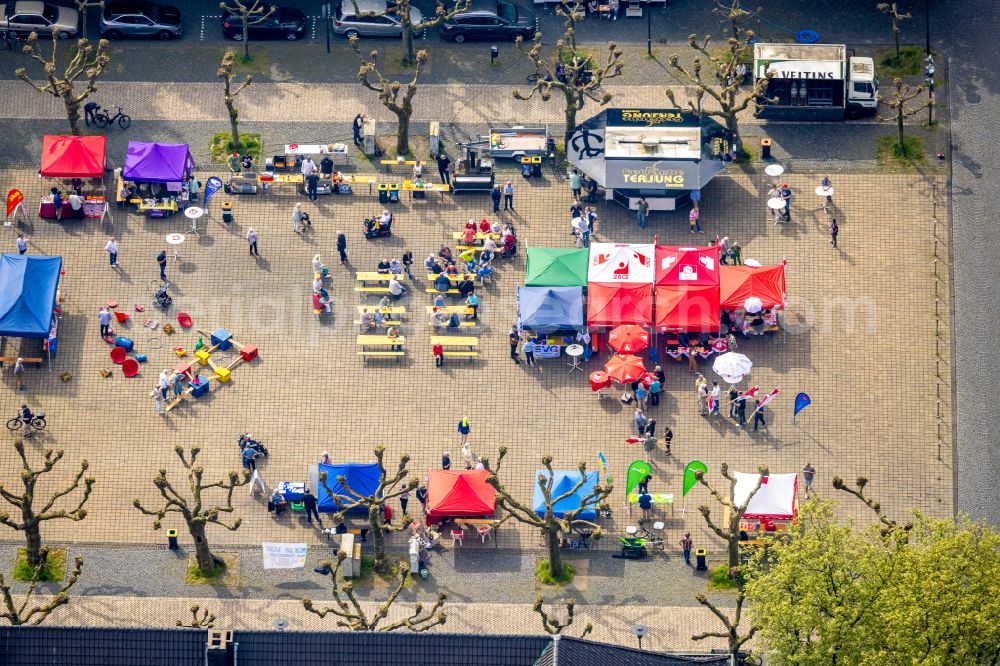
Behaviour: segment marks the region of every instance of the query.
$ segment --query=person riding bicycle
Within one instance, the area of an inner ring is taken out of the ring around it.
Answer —
[[[21,406],[20,417],[23,423],[25,434],[25,436],[30,436],[33,432],[32,424],[34,419],[34,415],[26,404]]]
[[[100,105],[94,102],[88,102],[84,107],[85,124],[89,127],[92,121],[95,125],[97,124],[96,117],[96,112],[101,108]]]

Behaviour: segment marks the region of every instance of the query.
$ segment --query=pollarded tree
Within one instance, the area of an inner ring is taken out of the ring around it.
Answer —
[[[881,12],[889,16],[892,22],[892,29],[895,45],[895,51],[896,65],[899,66],[901,57],[900,50],[900,45],[901,29],[900,25],[902,21],[912,19],[912,14],[908,13],[899,13],[896,2],[890,3],[883,3],[877,4],[876,8]]]
[[[538,595],[533,606],[533,611],[539,615],[542,621],[544,630],[551,635],[560,635],[563,631],[574,623],[575,617],[575,606],[577,602],[575,599],[569,599],[566,603],[566,620],[564,621],[558,619],[545,610],[543,606],[544,602],[542,598]],[[593,625],[589,621],[585,626],[579,638],[583,638],[593,631]]]
[[[207,484],[203,479],[204,469],[195,462],[201,450],[199,446],[191,448],[189,457],[185,456],[184,448],[176,445],[175,450],[187,472],[190,497],[186,497],[168,480],[166,469],[161,468],[152,481],[164,499],[164,505],[156,511],[144,507],[137,497],[132,504],[144,514],[155,518],[153,528],[159,530],[167,513],[178,513],[183,518],[194,541],[198,568],[205,574],[212,574],[220,567],[225,567],[225,561],[212,555],[206,532],[207,524],[217,524],[231,531],[237,530],[241,524],[240,517],[229,525],[222,520],[221,514],[233,514],[232,496],[235,488],[247,484],[250,479],[250,471],[244,470],[242,475],[231,470],[226,479]],[[215,488],[225,491],[226,499],[225,505],[208,505],[202,493]]]
[[[904,83],[901,78],[895,77],[893,81],[894,89],[891,97],[886,98],[880,94],[879,101],[889,107],[892,112],[887,116],[880,116],[876,119],[881,122],[886,121],[895,121],[897,125],[897,135],[898,149],[900,156],[906,156],[906,151],[904,137],[904,126],[906,118],[915,115],[928,107],[932,103],[928,100],[915,107],[908,105],[911,101],[921,96],[924,92],[923,86],[918,86],[912,90],[909,85]]]
[[[277,6],[268,4],[265,0],[229,0],[219,3],[219,8],[231,14],[239,17],[241,22],[241,32],[238,36],[238,41],[243,41],[244,51],[243,58],[245,62],[250,60],[249,47],[249,28],[254,25],[260,24],[272,16],[277,10]]]
[[[26,68],[22,67],[15,70],[16,75],[40,93],[50,94],[60,99],[64,104],[71,135],[80,135],[79,125],[82,103],[97,89],[97,80],[110,63],[109,42],[101,38],[96,46],[87,39],[78,39],[75,51],[68,59],[58,53],[59,31],[55,29],[52,34],[52,46],[50,54],[44,55],[38,43],[38,33],[30,32],[23,52],[42,65],[44,76],[44,83],[36,82],[28,73]],[[76,92],[75,85],[80,77],[85,77],[85,86],[81,92]]]
[[[27,625],[37,625],[44,621],[55,609],[68,603],[70,598],[67,593],[76,583],[83,568],[83,560],[80,556],[75,558],[75,566],[68,580],[61,587],[55,595],[51,596],[43,603],[29,608],[37,584],[42,576],[47,549],[43,548],[42,558],[44,563],[34,566],[28,588],[24,591],[12,592],[11,588],[0,571],[0,593],[3,599],[4,609],[0,612],[0,616],[14,626]],[[14,599],[15,594],[21,599],[19,605]]]
[[[516,41],[519,50],[534,66],[537,77],[533,87],[526,94],[517,89],[513,90],[513,96],[519,100],[528,100],[537,93],[540,99],[547,101],[555,94],[562,94],[566,127],[564,136],[566,140],[577,123],[576,118],[588,98],[603,107],[613,99],[611,94],[601,89],[605,82],[620,76],[624,67],[623,52],[615,42],[609,40],[603,62],[593,62],[593,58],[578,46],[576,36],[576,23],[583,19],[583,6],[578,1],[571,4],[564,1],[556,9],[556,13],[564,18],[565,28],[563,36],[557,40],[548,54],[542,55],[542,32],[536,32],[530,48],[526,50],[523,39],[519,36]]]
[[[194,605],[189,608],[192,616],[188,621],[176,620],[176,626],[181,627],[196,628],[213,628],[216,618],[215,614],[210,612],[208,608],[203,608],[198,605]]]
[[[89,8],[96,8],[100,10],[104,9],[105,4],[104,0],[75,0],[75,3],[80,14],[81,36],[86,39],[87,35],[87,12]]]
[[[413,113],[412,100],[417,90],[418,80],[429,57],[428,51],[422,49],[416,53],[415,60],[416,65],[410,82],[404,86],[398,81],[386,79],[378,68],[377,60],[379,55],[377,50],[371,50],[367,58],[361,53],[359,39],[355,36],[349,41],[360,62],[358,80],[367,89],[377,93],[379,102],[397,117],[397,155],[404,155],[410,152],[408,143],[409,123]]]
[[[598,482],[581,500],[579,506],[563,512],[562,517],[557,516],[554,506],[577,493],[587,481],[586,463],[582,461],[577,464],[580,478],[572,487],[559,494],[553,494],[554,474],[551,455],[543,455],[542,463],[548,473],[538,473],[537,484],[541,491],[544,508],[542,515],[538,515],[531,507],[517,500],[505,488],[499,478],[502,462],[507,452],[507,447],[501,447],[495,468],[486,481],[495,488],[497,493],[497,504],[507,510],[508,514],[500,523],[511,518],[541,530],[548,546],[548,561],[550,574],[556,581],[566,577],[560,547],[563,534],[570,534],[577,529],[587,529],[592,531],[595,538],[599,538],[603,532],[596,523],[578,517],[584,510],[593,510],[610,495],[613,489],[613,485],[601,486]]]
[[[705,486],[716,501],[728,510],[728,522],[722,526],[718,525],[712,520],[710,508],[705,504],[698,507],[708,526],[716,535],[727,542],[728,564],[730,572],[730,577],[739,583],[739,573],[740,557],[739,553],[740,531],[740,523],[751,500],[760,488],[765,477],[769,475],[768,467],[764,466],[759,467],[759,476],[753,489],[741,504],[737,504],[735,497],[736,477],[729,472],[728,463],[722,463],[721,468],[721,474],[729,483],[729,491],[725,496],[709,483],[702,471],[694,472],[698,482]]]
[[[382,520],[382,509],[388,501],[415,489],[419,482],[414,478],[404,482],[408,474],[407,465],[410,459],[409,453],[401,455],[397,469],[391,477],[383,463],[385,448],[382,444],[373,449],[380,474],[379,483],[370,495],[365,495],[351,487],[344,476],[338,476],[336,480],[344,492],[336,494],[328,485],[326,472],[320,473],[319,480],[339,510],[334,514],[334,521],[342,522],[347,512],[356,508],[362,508],[366,511],[369,524],[369,535],[372,541],[375,558],[374,567],[376,571],[385,572],[389,566],[385,540],[385,531],[401,531],[407,529],[412,519],[405,514],[397,526],[385,525]]]
[[[706,34],[700,41],[695,33],[688,36],[688,44],[698,54],[689,69],[680,63],[680,57],[676,54],[669,55],[669,64],[676,77],[695,88],[695,101],[689,101],[689,108],[703,114],[721,119],[735,138],[738,147],[742,147],[738,115],[748,108],[758,109],[758,101],[766,92],[768,78],[760,78],[745,90],[742,85],[747,75],[739,73],[744,69],[738,67],[745,52],[753,47],[754,31],[745,28],[746,21],[756,14],[743,8],[739,0],[733,0],[729,3],[717,0],[717,7],[713,10],[724,17],[723,23],[728,23],[726,47],[720,55],[711,50],[712,37]],[[718,108],[703,109],[704,96],[710,97]],[[666,94],[673,104],[677,105],[673,90],[667,89]],[[707,65],[709,72],[707,76],[704,70]]]
[[[21,459],[22,469],[19,477],[24,488],[17,494],[0,485],[0,497],[16,508],[21,520],[13,519],[8,512],[0,512],[0,523],[24,532],[26,540],[26,561],[30,567],[39,567],[45,564],[46,549],[42,546],[41,524],[51,520],[64,519],[76,522],[84,519],[88,513],[84,507],[89,498],[95,480],[91,477],[83,478],[90,465],[87,460],[82,461],[79,470],[71,483],[45,501],[35,497],[37,481],[44,475],[52,471],[64,455],[63,451],[46,450],[42,466],[36,470],[28,461],[23,441],[17,440],[13,446]],[[54,509],[56,502],[80,488],[82,480],[83,494],[73,510]]]
[[[343,551],[338,551],[336,563],[324,562],[323,566],[330,570],[333,597],[336,605],[318,609],[310,598],[303,599],[303,604],[306,610],[322,618],[331,613],[337,617],[337,626],[354,631],[376,631],[387,632],[405,628],[413,632],[423,632],[446,622],[447,616],[441,609],[448,596],[446,592],[439,592],[437,599],[433,606],[425,612],[422,603],[416,603],[412,615],[380,627],[403,588],[410,570],[406,562],[400,561],[397,570],[398,581],[395,588],[386,601],[380,605],[375,613],[370,615],[365,613],[354,592],[353,580],[340,581],[340,569],[347,556]]]
[[[217,77],[223,80],[224,86],[224,102],[230,119],[232,144],[234,150],[239,150],[241,144],[238,125],[239,113],[235,105],[235,98],[252,83],[252,75],[248,74],[243,82],[233,89],[233,84],[236,78],[234,71],[234,65],[235,55],[233,51],[226,51],[217,71]]]
[[[720,608],[701,593],[695,595],[696,600],[710,611],[724,626],[725,631],[708,631],[692,636],[692,640],[698,641],[710,638],[724,638],[727,642],[727,652],[732,658],[732,663],[738,663],[737,660],[745,644],[750,641],[759,629],[758,625],[751,625],[745,633],[740,634],[740,627],[743,617],[743,608],[746,598],[746,592],[741,583],[737,592],[734,613],[732,619]],[[741,579],[742,573],[731,573],[734,578]]]
[[[404,61],[413,64],[416,60],[416,53],[414,43],[414,34],[431,28],[469,8],[472,0],[457,0],[449,10],[440,0],[436,5],[433,17],[420,15],[419,20],[414,21],[411,0],[399,0],[394,3],[390,3],[384,11],[362,11],[356,0],[351,0],[355,16],[369,18],[383,15],[398,18],[402,32],[402,39],[404,46]]]

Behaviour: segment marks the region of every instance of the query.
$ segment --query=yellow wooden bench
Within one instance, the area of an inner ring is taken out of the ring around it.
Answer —
[[[426,310],[428,314],[433,313],[436,307],[439,312],[443,312],[448,314],[471,315],[473,314],[473,309],[467,306],[426,306]]]
[[[362,287],[355,287],[354,290],[356,292],[373,293],[389,293],[389,287],[371,287],[366,286]]]
[[[40,364],[44,362],[44,359],[40,358],[30,358],[22,357],[23,362],[27,364]],[[0,364],[5,363],[15,363],[18,357],[0,356]]]
[[[394,306],[384,307],[376,305],[358,305],[357,309],[359,313],[369,312],[374,313],[379,311],[385,314],[405,314],[406,310],[405,306]]]
[[[474,321],[462,321],[459,323],[459,327],[473,327],[477,326],[478,322]],[[436,325],[432,322],[428,322],[428,326],[434,327],[438,329],[445,329],[449,328],[446,324]]]
[[[453,282],[463,279],[474,280],[476,275],[465,273],[467,274],[445,274],[448,279]],[[427,274],[427,280],[432,282],[436,279],[439,274]]]
[[[465,251],[483,252],[484,250],[483,246],[479,246],[461,245],[462,244],[454,246],[459,250],[464,252]]]
[[[393,357],[398,358],[405,355],[405,351],[359,351],[355,354],[366,358],[371,357]]]
[[[386,319],[378,326],[397,326],[402,325],[402,322],[398,320],[390,320]],[[357,320],[353,322],[356,325],[362,325],[363,322],[361,320]]]
[[[486,239],[487,237],[491,237],[495,240],[500,240],[500,233],[487,233],[476,231],[476,239],[481,241]],[[464,236],[464,232],[452,232],[452,236],[454,240],[461,240]]]
[[[467,358],[471,359],[478,356],[478,351],[443,351],[442,354],[446,357],[456,357]]]
[[[444,292],[442,292],[432,287],[426,289],[426,292],[432,294],[460,295],[462,293],[457,289],[450,289]],[[384,291],[388,292],[388,288],[384,288]],[[363,288],[356,288],[356,291],[360,289],[365,289]]]

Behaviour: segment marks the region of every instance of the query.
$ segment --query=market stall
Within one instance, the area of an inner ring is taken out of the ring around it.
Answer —
[[[720,272],[720,305],[722,310],[735,310],[742,309],[749,298],[760,298],[762,307],[767,310],[784,307],[786,302],[785,262],[780,265],[756,267],[743,265],[737,266],[723,265]]]
[[[569,492],[581,481],[581,473],[577,471],[552,470],[552,479],[551,498],[567,495],[553,504],[552,508],[554,516],[561,518],[565,516],[566,512],[572,511],[584,506],[584,501],[599,483],[599,475],[597,471],[587,473],[582,485],[573,492]],[[538,481],[541,476],[548,484],[549,470],[538,470],[533,478],[534,494],[533,502],[534,512],[540,516],[544,516],[547,510],[545,499]],[[582,520],[596,520],[598,499],[592,497],[582,510],[575,517]]]
[[[140,209],[151,217],[164,217],[186,206],[190,199],[189,184],[195,165],[188,144],[173,144],[129,141],[121,176],[125,188],[134,187],[136,196],[141,199]]]
[[[49,359],[56,353],[56,345],[58,322],[58,291],[63,258],[57,256],[49,257],[30,255],[2,254],[0,258],[0,345],[0,356],[7,356],[6,351],[7,338],[40,339]]]
[[[652,326],[653,298],[653,284],[614,284],[610,285],[592,283],[588,285],[587,319],[588,327],[613,327],[622,324],[632,324],[646,328]]]
[[[763,478],[761,486],[750,500],[741,522],[740,529],[747,532],[760,530],[767,532],[779,531],[797,516],[797,474],[771,474]],[[738,507],[744,504],[760,478],[760,474],[735,472],[734,502]]]
[[[529,247],[527,251],[525,284],[530,287],[555,286],[560,287],[587,286],[588,264],[590,254],[588,249]]]
[[[496,490],[485,481],[491,472],[484,470],[430,470],[427,479],[427,498],[425,522],[430,525],[457,518],[492,517],[496,507]]]
[[[661,332],[718,333],[720,316],[719,297],[720,272],[719,267],[719,248],[715,246],[701,247],[656,246],[656,330]]]
[[[105,214],[105,200],[103,194],[103,178],[106,155],[106,136],[62,136],[44,135],[39,174],[46,178],[69,179],[69,190],[78,189],[83,197],[83,205],[79,213],[75,214],[69,201],[67,192],[62,194],[62,209],[57,217],[52,194],[45,195],[40,201],[39,216],[44,219],[71,219],[75,217],[100,218]],[[84,179],[93,181],[85,184]]]
[[[319,482],[317,477],[317,503],[319,511],[332,513],[340,510],[333,495],[340,495],[353,498],[355,496],[345,490],[345,485],[351,489],[356,494],[364,496],[372,496],[378,491],[378,487],[381,480],[381,472],[376,462],[366,464],[346,464],[330,465],[322,464],[318,465],[318,474],[326,473],[326,486]],[[367,514],[368,510],[366,505],[349,510],[347,514]],[[344,484],[339,480],[340,476],[344,478]]]
[[[519,327],[524,338],[531,339],[534,343],[534,355],[536,359],[549,358],[558,358],[564,350],[577,342],[575,335],[585,327],[585,323],[582,287],[518,287]]]

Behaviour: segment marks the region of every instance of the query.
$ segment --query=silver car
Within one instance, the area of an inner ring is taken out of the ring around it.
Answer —
[[[80,21],[78,11],[71,8],[56,6],[39,0],[20,0],[0,5],[0,31],[11,31],[26,34],[33,32],[43,35],[51,35],[53,31],[58,30],[60,39],[64,39],[75,36],[80,32]]]
[[[382,0],[341,0],[335,11],[335,32],[350,38],[355,36],[398,37],[402,36],[402,27],[400,17],[391,12],[395,4]],[[415,27],[424,20],[421,11],[411,5],[410,12],[411,25]],[[415,29],[414,34],[422,32]]]
[[[156,3],[150,0],[113,0],[106,4],[100,18],[101,34],[110,39],[120,39],[124,37],[153,38],[164,40],[180,37],[184,30],[180,11],[174,6]]]

